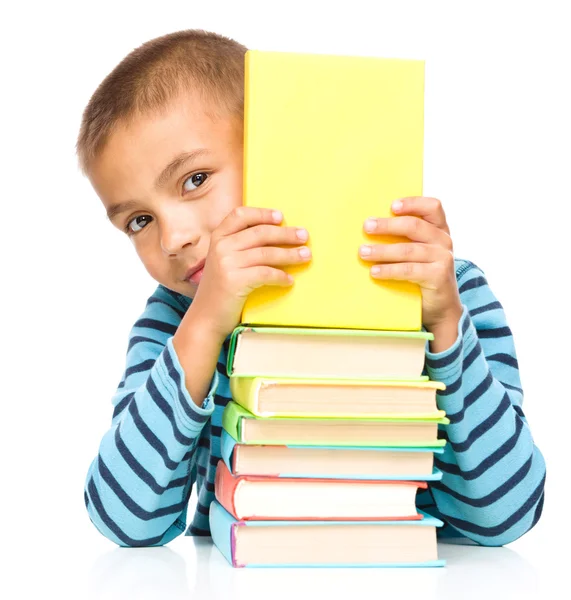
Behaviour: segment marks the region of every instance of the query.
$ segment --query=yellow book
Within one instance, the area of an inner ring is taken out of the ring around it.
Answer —
[[[375,379],[341,380],[311,378],[249,377],[230,376],[230,388],[232,400],[253,414],[260,417],[303,417],[348,419],[355,418],[406,419],[439,419],[445,416],[445,411],[439,410],[436,398],[437,391],[446,389],[443,383],[432,381],[380,380]]]
[[[273,208],[284,212],[284,225],[304,227],[309,231],[312,262],[286,268],[296,278],[293,286],[286,288],[263,286],[248,295],[241,321],[248,324],[390,330],[421,330],[421,289],[414,283],[374,280],[368,272],[372,263],[361,260],[358,253],[361,243],[380,243],[380,238],[365,233],[362,226],[367,217],[393,217],[390,207],[396,198],[422,194],[424,61],[348,56],[320,55],[249,50],[245,55],[245,68],[244,205]],[[389,243],[402,240],[388,237],[381,241]]]

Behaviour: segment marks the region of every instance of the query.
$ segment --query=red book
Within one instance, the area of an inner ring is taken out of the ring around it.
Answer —
[[[416,510],[416,494],[418,490],[427,488],[427,482],[300,478],[287,478],[243,475],[234,477],[221,459],[217,467],[215,482],[215,496],[219,503],[238,520],[330,520],[334,521],[355,520],[375,521],[380,520],[420,520],[423,516]]]

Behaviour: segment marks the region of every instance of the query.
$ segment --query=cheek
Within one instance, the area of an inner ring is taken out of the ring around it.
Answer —
[[[208,224],[210,232],[217,228],[232,210],[242,205],[242,178],[235,175],[228,178],[227,185],[217,193],[216,209],[209,212]]]
[[[208,234],[211,235],[220,225],[230,213],[234,207],[233,205],[225,206],[219,206],[216,211],[212,211],[209,216],[208,223]]]
[[[143,244],[136,246],[136,252],[139,258],[140,259],[149,275],[156,280],[160,280],[164,278],[163,272],[164,268],[162,257],[159,252],[153,251],[151,243],[147,244]]]

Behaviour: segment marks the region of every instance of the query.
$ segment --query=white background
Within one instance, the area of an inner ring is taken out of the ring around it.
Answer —
[[[57,590],[60,597],[172,597],[224,596],[233,587],[208,592],[214,580],[230,586],[271,585],[269,574],[239,580],[189,538],[178,538],[160,557],[158,571],[153,571],[157,552],[116,550],[90,523],[82,501],[84,476],[111,418],[110,399],[122,374],[128,332],[156,285],[145,272],[126,237],[111,227],[95,194],[76,168],[74,146],[83,108],[102,78],[133,48],[153,37],[184,28],[203,28],[231,36],[250,48],[424,59],[426,63],[424,194],[443,200],[458,256],[470,259],[483,269],[494,292],[504,307],[515,338],[525,395],[524,408],[535,440],[548,462],[545,513],[535,529],[500,553],[493,550],[450,563],[445,577],[392,571],[381,580],[385,590],[419,584],[410,594],[469,597],[469,590],[480,596],[509,598],[530,589],[524,573],[542,586],[558,572],[550,568],[570,552],[566,546],[555,547],[570,531],[567,517],[569,401],[569,243],[571,136],[569,68],[570,48],[566,2],[442,1],[264,2],[99,2],[15,2],[4,5],[0,17],[1,95],[1,203],[5,207],[0,239],[2,260],[2,417],[3,545],[10,555],[9,577],[1,585],[15,585],[12,598]],[[299,597],[325,575],[334,592],[378,585],[380,575],[305,574],[296,576]],[[214,571],[213,579],[205,584],[203,567]],[[202,583],[182,580],[202,576]]]

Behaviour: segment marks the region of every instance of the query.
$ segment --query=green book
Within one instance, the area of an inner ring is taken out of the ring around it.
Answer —
[[[227,361],[227,375],[335,379],[374,379],[425,381],[429,379],[422,375],[427,341],[434,339],[431,333],[420,331],[388,331],[279,327],[253,327],[241,325],[234,330],[231,337]]]
[[[440,447],[445,445],[445,440],[437,438],[438,424],[448,424],[449,420],[445,417],[434,419],[411,419],[333,418],[257,417],[233,401],[229,401],[224,411],[222,424],[223,429],[239,443],[246,444],[328,446],[359,447]]]

